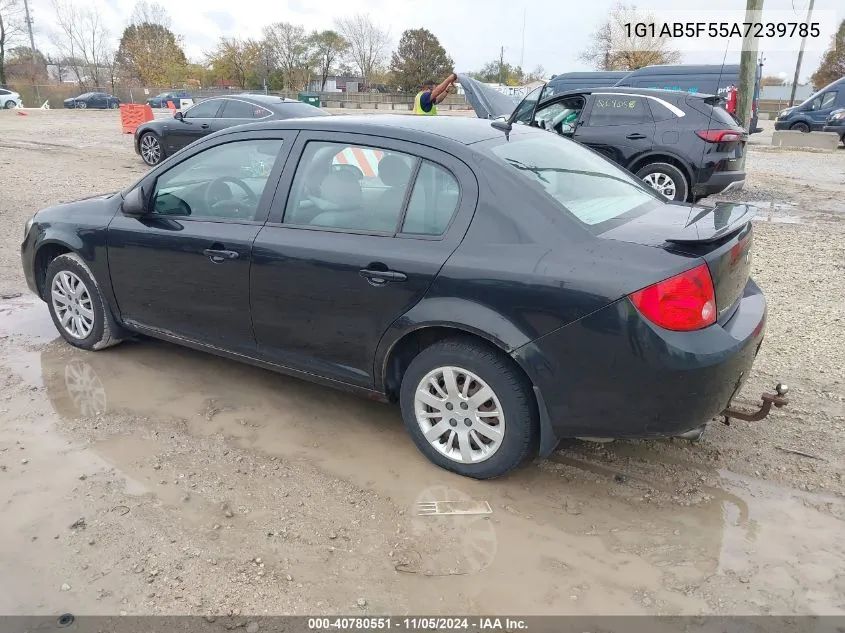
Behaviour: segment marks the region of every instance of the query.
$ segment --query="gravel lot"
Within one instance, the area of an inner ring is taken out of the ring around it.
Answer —
[[[44,305],[28,295],[18,261],[24,221],[40,207],[126,186],[145,170],[113,113],[58,111],[0,112],[0,539],[0,613],[74,614],[227,614],[239,618],[265,613],[692,614],[845,614],[845,150],[829,153],[772,149],[763,135],[751,138],[746,189],[731,196],[759,205],[753,274],[771,302],[766,341],[740,400],[749,405],[781,379],[789,384],[791,404],[760,423],[711,424],[702,441],[570,443],[548,459],[500,480],[483,483],[459,478],[430,467],[405,435],[396,409],[158,342],[128,343],[102,353],[82,353],[60,342]],[[487,500],[489,517],[417,517],[414,505],[422,500]]]

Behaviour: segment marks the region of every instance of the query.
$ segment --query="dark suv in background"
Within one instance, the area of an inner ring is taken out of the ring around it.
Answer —
[[[514,107],[513,100],[471,78],[461,75],[459,79],[470,103],[480,118],[503,118],[502,125],[522,124],[539,127],[571,138],[601,154],[635,174],[668,198],[678,201],[692,201],[744,185],[745,176],[743,157],[748,134],[723,107],[724,101],[721,97],[696,93],[623,87],[557,92],[550,84],[537,88]]]
[[[173,101],[175,105],[179,105],[181,99],[192,99],[192,96],[186,90],[175,90],[173,91],[165,92],[147,99],[145,103],[153,108],[168,108],[167,101]]]

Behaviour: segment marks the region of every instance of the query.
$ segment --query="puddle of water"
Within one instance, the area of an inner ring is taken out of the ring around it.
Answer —
[[[406,435],[397,408],[164,343],[149,341],[125,344],[99,353],[85,353],[54,343],[34,353],[8,349],[2,362],[32,384],[43,384],[47,398],[64,425],[81,418],[133,415],[132,431],[92,444],[89,450],[122,473],[129,494],[155,494],[164,503],[179,507],[186,524],[207,524],[210,511],[200,503],[180,506],[178,486],[161,487],[148,462],[163,449],[144,427],[145,420],[174,420],[174,427],[200,439],[223,436],[228,444],[266,455],[306,461],[361,488],[386,496],[406,509],[406,527],[419,545],[396,551],[399,590],[413,592],[420,577],[438,577],[446,583],[473,575],[474,597],[486,604],[528,605],[534,613],[597,612],[639,613],[648,610],[631,597],[635,588],[676,587],[663,595],[666,613],[707,610],[703,600],[677,587],[706,584],[710,578],[744,577],[758,596],[791,596],[789,603],[809,612],[842,613],[840,580],[831,575],[845,563],[845,531],[842,522],[824,508],[843,503],[840,498],[799,492],[669,457],[643,444],[614,443],[606,449],[619,460],[631,456],[651,463],[672,462],[679,470],[703,471],[719,485],[701,488],[712,499],[689,507],[643,502],[639,485],[673,494],[679,483],[665,477],[625,473],[631,484],[615,483],[616,468],[597,462],[590,449],[576,449],[492,483],[459,478],[429,465]],[[44,307],[23,307],[0,313],[0,330],[44,340],[49,320]],[[417,505],[443,501],[463,505],[488,501],[493,515],[416,516]],[[219,543],[237,549],[237,536],[224,536]],[[521,581],[513,583],[515,569]]]
[[[26,337],[31,343],[47,343],[54,340],[59,336],[49,315],[46,304],[35,296],[26,294],[12,299],[0,301],[0,342],[14,335]]]

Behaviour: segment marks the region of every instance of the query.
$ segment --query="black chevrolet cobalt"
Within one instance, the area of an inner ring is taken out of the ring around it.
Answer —
[[[326,117],[248,124],[213,133],[166,160],[124,191],[40,210],[26,225],[21,257],[29,287],[45,301],[60,335],[70,344],[86,350],[102,350],[133,334],[147,335],[398,404],[408,432],[423,454],[440,467],[474,478],[501,476],[531,456],[547,456],[564,437],[644,438],[689,435],[724,410],[743,384],[762,342],[767,306],[762,292],[750,277],[753,209],[737,203],[708,208],[670,203],[635,177],[586,147],[547,131],[476,119],[387,115],[368,117]]]

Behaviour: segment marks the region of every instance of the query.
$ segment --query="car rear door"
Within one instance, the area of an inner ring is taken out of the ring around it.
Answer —
[[[268,222],[255,239],[251,280],[252,319],[261,356],[269,362],[369,389],[375,385],[373,364],[379,340],[392,323],[422,299],[438,272],[465,234],[477,202],[478,186],[472,171],[462,162],[447,153],[416,144],[356,134],[301,132],[293,149],[299,164],[292,156],[281,179]]]
[[[108,259],[112,285],[122,320],[137,326],[243,354],[255,355],[255,344],[250,316],[249,283],[253,242],[266,218],[272,197],[295,133],[273,131],[244,133],[223,138],[214,144],[193,149],[180,161],[154,171],[139,184],[149,193],[149,214],[139,218],[117,214],[108,227]]]
[[[225,100],[214,98],[205,100],[183,112],[181,120],[175,119],[171,122],[165,140],[165,147],[170,154],[207,135],[216,130],[219,123],[219,113]]]
[[[574,140],[590,147],[623,167],[627,167],[638,157],[651,150],[654,145],[655,124],[644,96],[631,93],[593,93],[587,100],[587,104],[573,135]]]

